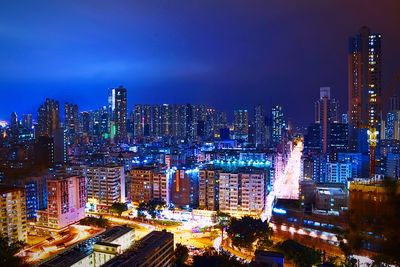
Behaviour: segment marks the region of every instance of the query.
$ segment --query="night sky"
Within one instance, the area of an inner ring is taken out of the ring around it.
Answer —
[[[347,47],[348,37],[356,33],[363,24],[383,35],[383,79],[386,86],[400,68],[400,0],[334,0],[224,1],[218,0],[144,1],[53,1],[11,1],[1,0],[0,11],[0,90],[1,94],[0,119],[8,119],[11,112],[36,114],[38,106],[47,97],[77,103],[81,111],[106,105],[108,88],[123,84],[128,90],[130,110],[135,103],[205,103],[229,112],[234,108],[249,108],[258,103],[265,104],[268,109],[275,103],[283,104],[287,116],[297,124],[307,124],[313,120],[314,101],[319,97],[319,86],[331,86],[331,92],[340,102],[342,111],[347,110]]]

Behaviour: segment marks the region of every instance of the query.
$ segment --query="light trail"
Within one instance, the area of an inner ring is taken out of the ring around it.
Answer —
[[[262,212],[261,218],[264,222],[265,220],[269,221],[272,216],[272,211],[276,201],[276,199],[299,199],[299,183],[301,172],[301,159],[302,155],[303,145],[302,141],[298,140],[291,152],[288,160],[282,172],[276,174],[276,175],[273,187],[271,191],[266,198],[265,208],[263,214]]]

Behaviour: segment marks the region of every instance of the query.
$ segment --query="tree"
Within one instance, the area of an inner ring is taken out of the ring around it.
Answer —
[[[223,239],[224,228],[225,230],[229,225],[231,220],[231,216],[229,214],[219,211],[218,210],[215,216],[217,224],[217,226],[221,231],[221,238]]]
[[[177,245],[176,243],[175,253],[174,251],[175,257],[175,266],[179,267],[180,266],[184,266],[189,256],[189,251],[187,247],[179,243]]]
[[[84,225],[93,226],[101,228],[108,228],[110,224],[108,220],[108,219],[105,218],[101,216],[98,218],[92,216],[88,216],[80,220],[80,224]]]
[[[24,243],[20,241],[11,243],[9,245],[8,238],[5,237],[0,235],[0,266],[4,266],[23,267],[28,266],[28,265],[24,263],[23,259],[21,257],[15,256],[24,246]]]
[[[208,249],[203,255],[199,256],[194,256],[193,259],[193,266],[198,267],[208,266],[209,267],[238,267],[247,266],[242,263],[238,261],[233,257],[226,254],[220,254],[213,249]]]
[[[143,221],[146,215],[145,213],[147,210],[147,206],[146,202],[140,202],[138,207],[137,210],[137,216],[143,219],[141,220]]]
[[[259,246],[263,247],[272,244],[271,237],[272,233],[272,229],[269,227],[268,222],[264,222],[259,219],[255,219],[249,216],[245,216],[240,219],[232,218],[230,222],[229,227],[227,231],[229,236],[231,239],[234,246],[246,248],[252,248],[254,243],[257,241]]]
[[[307,267],[316,265],[321,263],[321,258],[322,254],[321,251],[303,245],[293,240],[290,239],[278,244],[277,244],[276,248],[282,253],[284,254],[287,259],[293,261],[297,267]]]
[[[127,204],[126,203],[114,202],[111,207],[111,211],[118,214],[118,216],[122,216],[121,215],[123,212],[128,210]]]
[[[146,212],[154,219],[159,216],[161,212],[165,209],[166,205],[166,204],[164,201],[156,199],[153,199],[147,202],[141,202],[138,207],[137,211],[138,213],[138,217],[140,217],[144,218],[145,216],[145,212]]]
[[[161,212],[165,209],[166,205],[166,204],[164,201],[156,199],[151,199],[147,204],[147,211],[152,218],[154,219],[159,216]]]

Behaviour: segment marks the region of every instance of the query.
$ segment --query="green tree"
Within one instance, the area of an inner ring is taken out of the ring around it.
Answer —
[[[24,263],[23,259],[20,257],[14,256],[24,247],[24,243],[20,241],[9,244],[8,242],[8,238],[5,237],[0,235],[0,266],[4,266],[23,267],[28,266],[28,265]]]
[[[101,216],[98,218],[91,216],[87,216],[89,217],[86,217],[81,220],[80,219],[80,224],[84,225],[93,226],[101,228],[108,228],[110,225],[109,220],[105,218],[102,216]]]
[[[221,238],[223,239],[224,230],[229,226],[231,220],[231,216],[229,214],[219,211],[218,210],[215,216],[216,222],[217,223],[216,225],[221,231]]]
[[[238,261],[233,257],[229,256],[225,254],[220,254],[213,249],[208,249],[203,255],[199,256],[194,256],[193,259],[193,266],[198,267],[208,266],[209,267],[238,267],[247,266],[242,263]]]
[[[175,245],[177,246],[176,247],[174,252],[175,256],[175,266],[179,267],[180,266],[185,266],[185,262],[186,262],[189,256],[189,249],[185,246],[179,243]]]
[[[282,253],[284,254],[287,259],[293,261],[297,267],[308,267],[316,265],[321,263],[321,259],[322,255],[321,251],[303,245],[293,240],[290,239],[278,244],[277,244],[276,248]]]
[[[245,216],[240,219],[232,218],[230,221],[229,227],[227,231],[229,236],[231,239],[234,246],[246,248],[252,248],[253,244],[257,241],[259,247],[264,247],[268,246],[272,244],[271,237],[272,233],[272,229],[269,227],[268,222],[264,222],[260,219],[256,219],[249,216]]]
[[[154,219],[159,216],[162,211],[166,208],[166,204],[164,201],[155,199],[151,199],[147,204],[147,211],[152,218]]]
[[[128,210],[127,204],[126,203],[114,202],[111,207],[112,208],[110,208],[113,213],[117,213],[119,217],[120,216],[123,212]]]

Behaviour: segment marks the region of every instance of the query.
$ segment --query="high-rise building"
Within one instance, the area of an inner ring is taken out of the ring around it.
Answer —
[[[31,130],[33,125],[32,114],[23,114],[22,117],[22,127],[27,130]]]
[[[328,183],[341,183],[346,184],[348,180],[352,178],[352,165],[351,163],[341,162],[333,162],[335,163],[330,162],[332,163],[327,163],[327,177],[326,179]]]
[[[18,241],[27,242],[27,228],[26,207],[25,189],[19,188],[0,186],[0,217],[2,221],[0,228],[0,235],[8,238],[9,243]]]
[[[379,117],[382,109],[381,104],[381,34],[371,33],[369,28],[363,26],[357,34],[349,39],[348,70],[349,103],[348,105],[349,123],[353,126],[357,127],[362,126],[370,126],[376,128],[379,122]]]
[[[165,173],[159,172],[153,167],[140,167],[132,169],[130,172],[131,180],[131,197],[133,202],[147,202],[154,199],[165,201],[167,204],[168,198],[167,177]]]
[[[168,204],[170,202],[169,197],[169,192],[167,174],[163,172],[155,172],[153,175],[152,190],[153,188],[153,199],[161,200]]]
[[[330,160],[336,161],[337,159],[337,153],[341,152],[345,152],[348,151],[349,147],[349,125],[345,123],[330,123],[328,130],[329,130],[328,137],[328,148],[330,156]]]
[[[48,175],[43,175],[41,176],[30,176],[10,181],[11,184],[25,189],[26,205],[26,210],[27,220],[35,220],[37,216],[37,211],[43,209],[47,208],[47,189],[46,180],[48,177]]]
[[[139,138],[143,136],[143,118],[142,109],[142,105],[138,104],[134,106],[133,115],[134,134],[135,139],[136,138]]]
[[[65,124],[64,126],[67,132],[68,140],[72,141],[76,134],[78,133],[79,129],[78,107],[76,104],[72,104],[67,102],[66,104],[65,102]]]
[[[130,172],[131,178],[131,195],[132,201],[137,203],[150,201],[153,197],[153,187],[152,189],[153,176],[155,169],[152,167],[138,167],[140,168],[135,168]]]
[[[57,229],[61,229],[80,220],[85,217],[86,193],[86,181],[84,177],[60,175],[51,179],[47,179],[47,209],[38,211],[38,220],[37,224],[40,226]]]
[[[321,124],[321,136],[322,152],[327,154],[329,139],[329,128],[331,123],[338,122],[338,113],[337,115],[338,105],[336,99],[331,99],[330,94],[330,87],[320,87],[320,98],[315,104],[315,122]]]
[[[198,176],[196,180],[196,175],[192,175],[192,173],[188,170],[179,169],[175,171],[172,175],[171,180],[171,184],[170,193],[171,197],[170,201],[177,207],[198,207]]]
[[[125,175],[124,168],[119,166],[82,166],[80,169],[80,176],[86,177],[87,183],[87,202],[91,209],[96,210],[105,210],[109,209],[114,202],[125,202],[126,193],[125,190]]]
[[[127,91],[122,85],[117,88],[112,88],[110,92],[109,99],[109,108],[112,115],[112,120],[114,124],[111,129],[111,137],[115,131],[115,137],[118,142],[122,142],[126,141],[127,137]]]
[[[387,115],[385,131],[385,139],[394,140],[400,140],[400,110],[395,110],[388,112]]]
[[[306,135],[304,137],[304,151],[306,152],[313,151],[317,152],[321,151],[322,146],[321,141],[321,125],[318,123],[314,123],[309,126],[308,126]]]
[[[219,196],[219,172],[215,170],[200,170],[199,175],[199,208],[203,209],[212,210],[218,210]]]
[[[67,163],[68,159],[67,148],[68,150],[68,142],[69,138],[67,129],[63,127],[59,128],[54,131],[54,139],[53,137],[54,143],[54,162],[56,163],[63,164]]]
[[[40,136],[37,140],[34,145],[34,162],[37,167],[43,168],[47,168],[51,167],[54,163],[55,161],[54,140],[52,137],[42,136]]]
[[[272,132],[271,134],[272,138],[272,142],[275,144],[279,144],[282,140],[286,126],[283,113],[283,109],[281,105],[276,105],[272,107],[272,118],[271,116]]]
[[[161,115],[162,117],[161,109],[159,105],[153,105],[152,108],[152,119],[153,123],[152,136],[158,137],[160,136],[162,131],[161,130],[162,120]]]
[[[60,102],[50,99],[46,99],[44,103],[39,107],[38,112],[38,122],[36,132],[36,137],[43,136],[53,137],[54,135],[55,130],[59,128],[60,126],[59,103]]]
[[[266,189],[266,181],[265,174],[260,171],[250,171],[252,172],[231,173],[225,172],[221,172],[219,176],[219,210],[229,213],[235,216],[239,216],[247,214],[260,214],[265,205]]]
[[[90,132],[90,113],[86,111],[80,113],[80,125],[81,129],[80,131],[85,134],[89,134]]]
[[[144,105],[143,108],[143,120],[142,118],[143,126],[143,135],[146,137],[150,136],[152,132],[152,109],[151,105]]]
[[[234,113],[234,127],[235,135],[237,139],[242,139],[246,140],[248,139],[249,127],[249,122],[248,111],[243,109],[239,110],[235,110]]]
[[[265,145],[267,140],[266,133],[266,125],[265,110],[263,105],[256,105],[254,111],[254,119],[253,124],[254,128],[255,140],[255,145]]]

